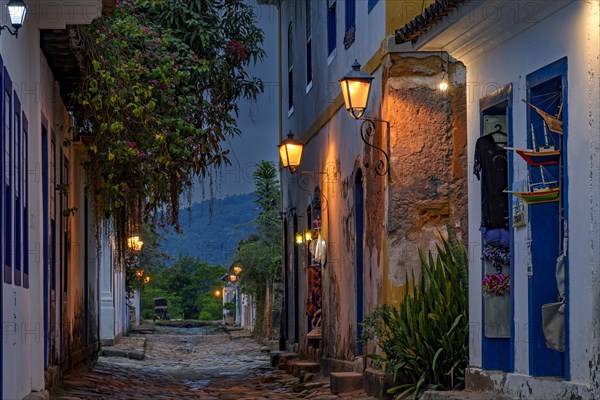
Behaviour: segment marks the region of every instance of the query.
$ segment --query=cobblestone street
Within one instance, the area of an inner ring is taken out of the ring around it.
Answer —
[[[252,400],[305,398],[310,399],[374,399],[363,392],[348,392],[337,395],[331,394],[328,379],[317,374],[302,373],[300,377],[291,376],[276,368],[271,368],[268,350],[246,335],[236,337],[223,332],[207,334],[200,328],[174,328],[158,327],[152,334],[135,334],[122,340],[113,351],[105,349],[106,356],[100,356],[97,362],[89,369],[80,369],[64,377],[63,388],[51,398],[59,400],[98,399],[194,399]]]

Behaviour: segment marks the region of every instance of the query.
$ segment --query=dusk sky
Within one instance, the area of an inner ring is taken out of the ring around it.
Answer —
[[[263,61],[247,70],[249,75],[259,77],[264,82],[264,91],[255,102],[241,101],[238,125],[241,131],[241,135],[228,141],[223,148],[231,149],[230,158],[232,165],[222,169],[220,179],[214,196],[219,198],[234,194],[247,193],[254,191],[252,176],[256,164],[262,160],[277,162],[278,156],[276,147],[279,141],[278,127],[277,72],[277,26],[277,10],[274,6],[258,5],[255,0],[249,2],[255,7],[255,13],[257,17],[257,25],[263,29],[264,33],[263,47],[267,55]],[[193,198],[194,202],[202,201],[202,185],[196,185]],[[205,184],[205,198],[209,197],[208,184]]]

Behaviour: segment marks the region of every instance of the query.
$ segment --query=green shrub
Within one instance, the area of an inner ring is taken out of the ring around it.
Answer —
[[[383,352],[383,355],[370,355],[377,366],[385,366],[385,370],[394,374],[396,386],[387,392],[396,395],[397,400],[411,393],[415,399],[426,389],[449,390],[464,388],[464,371],[468,364],[468,303],[467,258],[464,247],[450,231],[448,240],[441,239],[440,244],[436,245],[438,254],[435,258],[430,251],[426,258],[420,250],[422,273],[416,281],[413,273],[414,290],[407,290],[401,304],[397,307],[387,304],[380,305],[364,320],[363,341],[374,340]]]

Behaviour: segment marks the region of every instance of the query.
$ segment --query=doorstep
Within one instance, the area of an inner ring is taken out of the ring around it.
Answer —
[[[473,392],[464,390],[466,391],[427,391],[424,393],[423,400],[511,400],[512,398],[496,394],[483,392]]]

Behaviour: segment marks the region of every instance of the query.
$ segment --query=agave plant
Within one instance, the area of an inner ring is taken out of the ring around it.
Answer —
[[[468,309],[467,258],[465,249],[450,231],[448,240],[440,239],[435,258],[431,251],[426,256],[420,251],[422,273],[417,280],[412,272],[413,290],[407,290],[401,303],[397,306],[386,304],[380,305],[365,319],[363,341],[374,340],[382,350],[383,355],[370,355],[377,365],[384,365],[387,372],[394,373],[396,386],[387,392],[396,395],[397,400],[411,394],[415,399],[428,389],[446,390],[459,389],[464,386],[464,372],[468,362]]]

